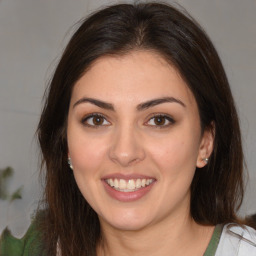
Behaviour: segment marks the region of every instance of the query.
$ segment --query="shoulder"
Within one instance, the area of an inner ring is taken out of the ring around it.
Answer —
[[[36,219],[31,224],[25,235],[21,238],[20,239],[16,238],[13,236],[8,228],[6,228],[3,232],[1,236],[0,243],[0,255],[13,255],[20,256],[20,255],[24,256],[41,255],[40,251],[42,247],[41,238],[40,232],[38,231]]]
[[[232,223],[224,225],[217,250],[215,255],[218,256],[235,256],[233,255],[242,256],[256,256],[256,230],[250,227],[246,226],[240,226],[236,224]]]

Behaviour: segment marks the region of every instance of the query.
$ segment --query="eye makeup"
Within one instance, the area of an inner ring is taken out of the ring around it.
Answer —
[[[111,124],[104,115],[103,115],[99,113],[92,113],[82,118],[81,123],[85,126],[93,128],[98,128],[104,126],[109,126]]]
[[[145,123],[147,126],[151,126],[155,128],[166,128],[174,124],[175,123],[174,119],[170,116],[166,114],[162,114],[158,113],[160,114],[155,114]]]

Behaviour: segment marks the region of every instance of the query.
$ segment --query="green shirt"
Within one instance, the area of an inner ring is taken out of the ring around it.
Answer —
[[[7,228],[3,231],[0,242],[0,255],[3,256],[43,256],[42,251],[42,245],[39,232],[37,231],[35,222],[34,220],[25,235],[20,239],[13,237],[10,232]],[[214,256],[217,249],[221,234],[223,226],[218,224],[215,229],[211,239],[204,256]]]
[[[21,239],[18,239],[11,235],[11,232],[10,232],[7,227],[3,232],[1,236],[0,243],[0,255],[3,256],[43,256],[42,251],[42,247],[41,238],[39,233],[36,227],[37,227],[36,223],[37,222],[33,221],[26,233]]]
[[[220,239],[223,227],[223,225],[220,225],[220,224],[215,227],[214,232],[207,248],[204,254],[204,256],[214,256],[218,246]]]

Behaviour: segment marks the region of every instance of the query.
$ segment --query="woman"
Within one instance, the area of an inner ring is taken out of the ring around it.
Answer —
[[[236,214],[241,204],[243,196],[243,157],[238,119],[229,85],[220,60],[211,42],[197,23],[190,17],[170,6],[156,3],[130,5],[124,4],[108,7],[94,14],[84,21],[69,42],[58,65],[50,85],[38,128],[38,137],[42,150],[45,180],[45,209],[38,215],[24,239],[23,250],[34,255],[95,255],[99,256],[134,255],[256,255],[256,233],[252,228],[242,226]],[[10,236],[6,230],[3,241]],[[7,248],[7,242],[3,242],[2,248]]]

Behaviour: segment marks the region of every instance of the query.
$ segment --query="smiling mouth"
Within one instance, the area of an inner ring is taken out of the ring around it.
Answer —
[[[125,192],[133,192],[146,187],[153,183],[156,180],[152,179],[131,179],[127,180],[123,179],[119,179],[115,178],[116,179],[105,179],[105,181],[109,186],[118,191]]]

